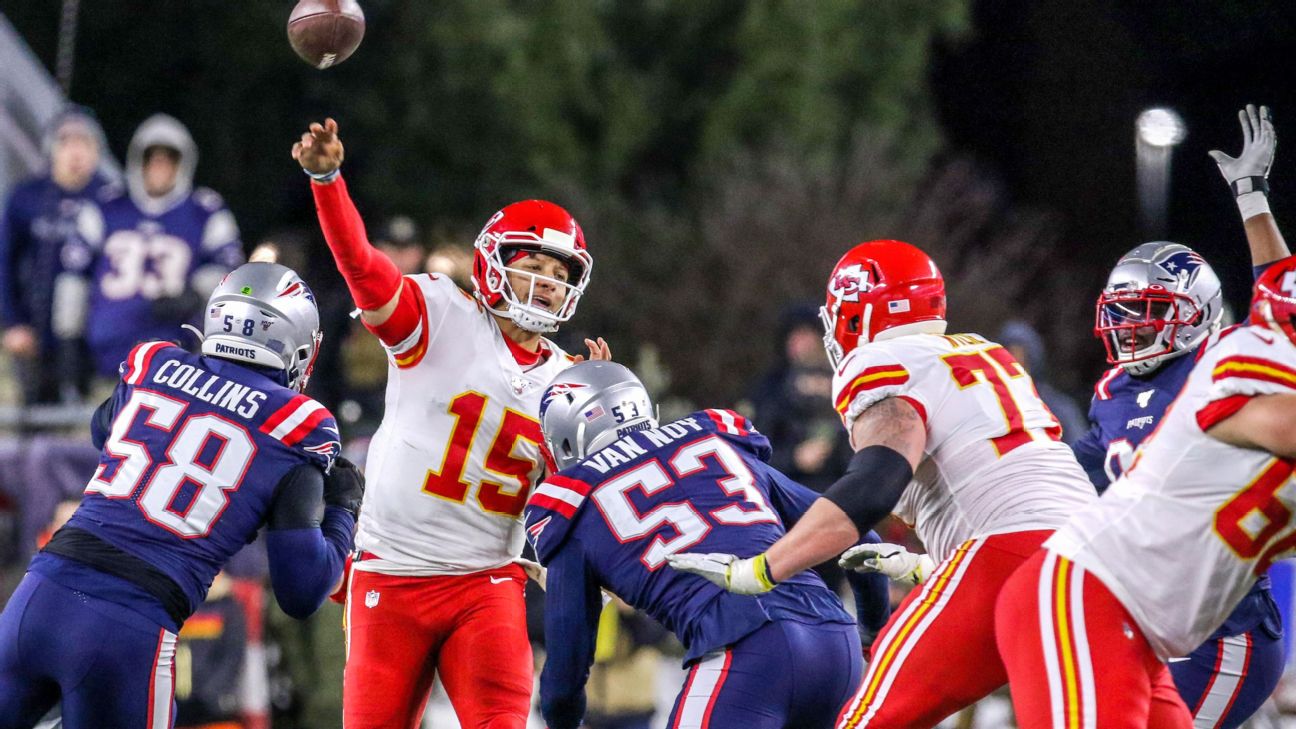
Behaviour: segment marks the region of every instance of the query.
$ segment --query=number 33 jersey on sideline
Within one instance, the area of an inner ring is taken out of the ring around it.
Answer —
[[[521,554],[523,536],[519,520],[531,487],[544,471],[538,413],[541,393],[554,376],[571,364],[571,358],[546,339],[547,359],[527,371],[519,364],[493,317],[445,277],[421,274],[406,278],[406,285],[417,285],[421,321],[407,340],[388,347],[389,369],[384,418],[371,442],[366,463],[367,486],[356,543],[367,554],[355,563],[356,569],[395,575],[466,574],[502,566]]]
[[[1257,449],[1235,447],[1205,435],[1206,430],[1236,412],[1253,396],[1296,393],[1296,349],[1264,328],[1249,326],[1230,331],[1200,357],[1180,394],[1126,472],[1096,502],[1069,521],[1044,546],[1092,572],[1130,612],[1161,659],[1188,654],[1216,630],[1255,581],[1276,560],[1291,554],[1296,547],[1296,532],[1291,531],[1294,462]]]
[[[997,534],[1055,528],[1094,497],[1091,485],[1067,446],[1059,442],[1061,426],[1039,397],[1031,378],[1006,349],[975,334],[942,335],[914,334],[859,346],[846,357],[834,375],[834,403],[849,433],[861,412],[882,399],[896,396],[912,405],[926,424],[927,439],[924,456],[894,513],[913,527],[933,559],[940,563],[966,540]]]

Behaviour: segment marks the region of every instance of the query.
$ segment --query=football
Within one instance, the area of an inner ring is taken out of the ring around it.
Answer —
[[[292,11],[287,24],[287,33],[292,48],[306,62],[321,70],[345,61],[358,47],[364,35],[365,25],[364,15],[356,0],[300,0]]]

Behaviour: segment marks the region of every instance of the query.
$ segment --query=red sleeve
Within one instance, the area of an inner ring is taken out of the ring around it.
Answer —
[[[363,310],[374,311],[387,304],[400,288],[402,276],[390,258],[373,247],[368,241],[363,222],[347,191],[344,180],[339,176],[329,183],[311,182],[319,221],[326,241],[356,303]]]
[[[426,350],[428,338],[427,313],[427,306],[419,286],[409,279],[403,279],[402,286],[396,308],[390,317],[380,325],[375,326],[365,323],[366,328],[377,336],[391,350],[399,367],[405,368],[417,363]]]
[[[1209,403],[1197,412],[1196,417],[1200,429],[1205,432],[1215,425],[1236,413],[1252,399],[1250,395],[1232,395]]]

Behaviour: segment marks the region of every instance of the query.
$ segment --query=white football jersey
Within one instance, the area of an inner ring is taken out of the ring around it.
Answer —
[[[1296,550],[1294,460],[1276,458],[1262,450],[1236,447],[1207,436],[1205,430],[1237,411],[1251,396],[1296,392],[1296,346],[1263,327],[1243,327],[1230,331],[1205,352],[1157,429],[1136,453],[1132,466],[1101,497],[1058,530],[1045,546],[1089,571],[1112,591],[1134,618],[1161,659],[1189,654],[1218,628],[1270,563]]]
[[[531,488],[542,475],[541,432],[537,416],[541,393],[555,375],[571,364],[571,358],[546,339],[547,360],[526,371],[517,363],[492,315],[445,276],[415,275],[406,279],[419,287],[426,310],[416,331],[396,346],[388,348],[389,368],[384,417],[370,444],[366,465],[366,486],[355,544],[367,557],[355,564],[358,569],[400,575],[463,574],[502,566],[522,553],[523,535],[519,519]]]
[[[934,560],[943,561],[964,541],[995,534],[1057,528],[1074,512],[1097,496],[1068,446],[1059,442],[1061,426],[1038,395],[1031,378],[1006,349],[975,334],[942,335],[914,334],[858,346],[843,360],[834,377],[835,404],[849,433],[863,411],[884,398],[899,397],[913,405],[927,425],[925,454],[894,513],[913,528]]]

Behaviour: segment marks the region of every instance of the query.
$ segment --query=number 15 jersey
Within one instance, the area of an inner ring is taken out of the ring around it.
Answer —
[[[914,528],[933,559],[941,562],[966,540],[1002,533],[1057,528],[1071,514],[1094,498],[1091,485],[1068,447],[1059,441],[1061,427],[1039,396],[1029,375],[1005,348],[974,334],[943,335],[915,334],[859,346],[844,359],[834,377],[835,404],[849,433],[859,415],[882,398],[897,397],[911,404],[925,422],[927,439],[923,458],[894,513]]]
[[[356,569],[398,575],[464,574],[498,567],[519,556],[524,542],[519,520],[531,487],[543,472],[540,426],[536,416],[542,391],[557,373],[571,364],[571,358],[547,340],[541,341],[548,358],[526,370],[519,364],[492,315],[445,277],[422,274],[406,278],[404,286],[416,288],[420,322],[405,340],[388,346],[389,368],[384,417],[371,442],[366,463],[366,490],[355,544],[366,553]]]

